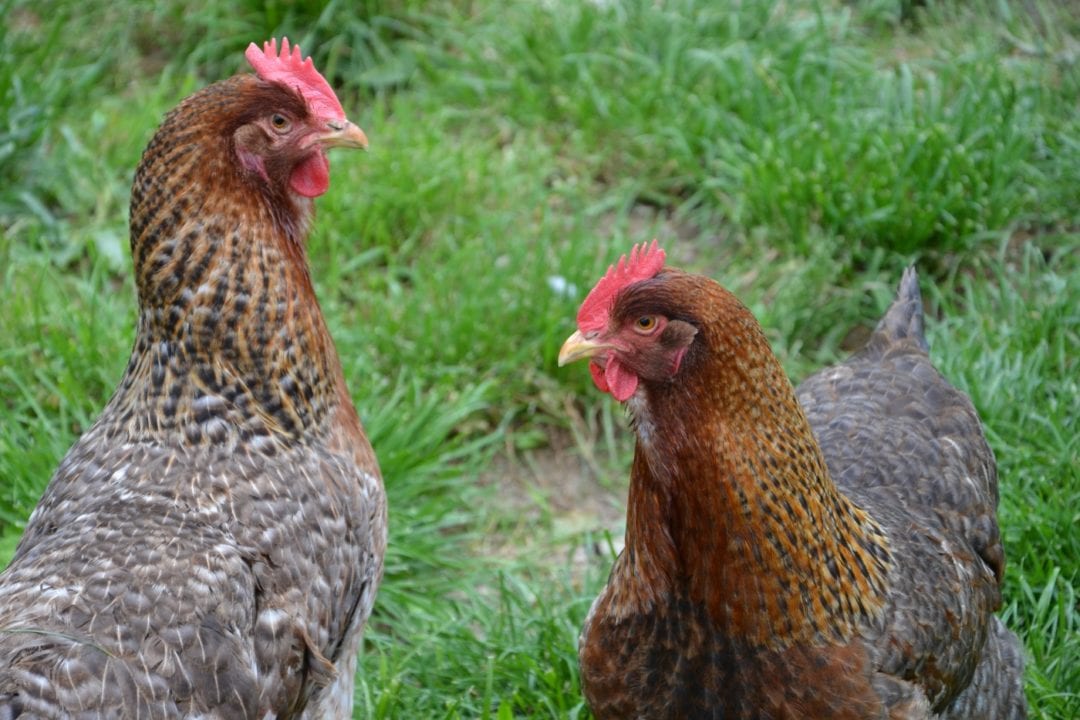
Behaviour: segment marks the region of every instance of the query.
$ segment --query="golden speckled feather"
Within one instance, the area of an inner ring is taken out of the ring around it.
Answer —
[[[358,644],[381,578],[386,539],[386,505],[378,464],[349,397],[338,357],[314,294],[304,248],[315,197],[329,182],[326,147],[366,147],[366,136],[346,119],[326,81],[285,42],[279,56],[274,45],[247,51],[257,74],[236,76],[198,91],[170,113],[150,143],[135,176],[131,200],[131,244],[140,309],[137,335],[128,369],[103,413],[63,459],[33,515],[9,567],[0,576],[0,718],[111,717],[350,718]]]

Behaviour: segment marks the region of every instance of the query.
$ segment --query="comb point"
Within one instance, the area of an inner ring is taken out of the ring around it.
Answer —
[[[335,93],[326,80],[315,67],[311,57],[304,59],[299,45],[290,45],[287,37],[283,37],[279,54],[275,37],[264,43],[261,52],[255,43],[250,44],[245,53],[246,58],[259,77],[266,81],[281,83],[299,92],[315,116],[326,120],[345,121],[345,113]]]
[[[661,271],[664,265],[665,253],[654,238],[651,244],[643,243],[633,246],[628,256],[624,254],[616,263],[610,266],[604,276],[600,279],[581,305],[577,318],[579,329],[583,332],[597,331],[605,325],[615,298],[622,289],[633,283],[653,277]]]

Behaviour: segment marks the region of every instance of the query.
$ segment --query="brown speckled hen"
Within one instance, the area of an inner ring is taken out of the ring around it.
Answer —
[[[285,41],[246,51],[256,73],[235,76],[191,95],[169,114],[147,148],[135,177],[131,200],[131,242],[140,310],[134,350],[124,376],[103,413],[63,459],[33,515],[9,567],[0,577],[0,718],[350,718],[357,648],[381,578],[386,536],[385,498],[378,465],[345,386],[340,362],[313,291],[304,249],[315,198],[329,187],[328,147],[367,147],[366,136],[348,120],[327,81]]]
[[[628,501],[626,544],[588,618],[580,639],[581,684],[596,718],[643,719],[1016,719],[1026,715],[1021,683],[1022,655],[1016,637],[994,616],[1005,559],[996,522],[997,486],[995,461],[971,402],[936,371],[928,358],[916,272],[905,272],[898,296],[862,352],[792,388],[754,316],[731,294],[709,278],[664,268],[664,253],[653,243],[611,269],[586,299],[578,316],[579,330],[563,345],[559,364],[588,357],[595,384],[629,407],[637,437]]]

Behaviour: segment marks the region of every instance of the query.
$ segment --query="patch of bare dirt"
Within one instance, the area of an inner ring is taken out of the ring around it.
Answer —
[[[586,530],[614,526],[623,518],[625,510],[625,485],[610,478],[603,484],[592,463],[586,459],[568,434],[559,433],[550,437],[547,446],[521,453],[501,453],[489,469],[481,477],[482,482],[500,485],[506,505],[527,514],[534,513],[538,516],[546,512],[556,516],[558,524],[570,529]]]
[[[515,519],[511,524],[489,534],[480,552],[488,556],[509,559],[530,559],[530,564],[540,563],[555,567],[570,567],[573,578],[579,580],[589,565],[606,568],[610,566],[609,536],[616,551],[621,549],[625,524],[626,481],[630,469],[612,470],[613,477],[601,477],[594,460],[587,458],[568,433],[559,432],[552,435],[546,446],[524,452],[506,451],[500,453],[479,479],[480,484],[496,487],[495,497],[500,511]]]

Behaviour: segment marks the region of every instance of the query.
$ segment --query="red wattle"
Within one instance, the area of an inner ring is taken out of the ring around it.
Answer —
[[[630,398],[636,390],[638,383],[637,375],[627,370],[616,360],[613,358],[608,360],[604,374],[606,383],[609,387],[611,395],[620,402],[624,402]]]
[[[290,178],[290,185],[294,191],[305,197],[313,198],[322,195],[329,189],[329,163],[324,151],[319,148],[295,167]]]
[[[604,376],[604,368],[594,361],[590,361],[589,368],[594,383],[601,392],[609,392],[609,387]]]

